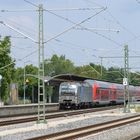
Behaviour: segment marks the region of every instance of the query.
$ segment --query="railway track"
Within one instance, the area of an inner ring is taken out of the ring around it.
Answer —
[[[133,140],[140,140],[140,136],[137,137],[132,139]]]
[[[95,134],[106,130],[111,129],[122,126],[128,124],[135,122],[140,121],[140,115],[135,115],[137,116],[133,116],[125,118],[115,120],[102,123],[94,125],[92,125],[80,128],[70,130],[56,133],[51,134],[38,137],[35,137],[27,140],[47,140],[45,139],[50,140],[70,140],[75,139],[80,137],[84,137],[88,135]]]
[[[80,110],[70,111],[64,112],[54,113],[46,115],[46,119],[50,119],[54,118],[63,117],[69,116],[82,114],[87,113],[102,111],[107,110],[116,109],[114,108],[123,107],[119,105],[119,106],[103,107],[99,108],[95,108]],[[12,125],[15,124],[24,123],[34,121],[38,120],[37,119],[37,118],[35,115],[34,117],[20,118],[21,119],[16,118],[18,119],[15,118],[14,120],[10,120],[0,121],[0,126]]]

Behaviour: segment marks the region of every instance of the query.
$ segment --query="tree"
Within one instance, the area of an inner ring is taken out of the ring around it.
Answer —
[[[112,67],[108,68],[108,69],[104,74],[104,79],[111,82],[122,83],[123,79],[123,69],[122,69],[115,67]]]
[[[100,74],[101,68],[101,66],[99,65],[95,65],[97,64],[89,63],[91,64],[87,65],[76,67],[74,73],[79,75],[87,77],[96,79],[100,79],[101,77],[101,72]],[[103,66],[103,71],[105,69]]]
[[[0,75],[2,75],[3,79],[2,77],[1,90],[1,96],[3,101],[6,101],[8,99],[9,95],[9,90],[10,84],[12,80],[14,71],[14,62],[11,57],[10,54],[11,53],[10,49],[11,45],[11,41],[10,41],[9,37],[5,37],[4,39],[0,41]]]
[[[88,65],[83,65],[85,66],[80,66],[75,68],[74,74],[86,77],[92,78],[96,78],[95,74],[96,76],[96,74],[94,70],[92,69],[93,68]]]
[[[47,76],[51,76],[60,74],[73,73],[74,69],[74,65],[70,60],[65,58],[65,56],[63,56],[63,55],[59,57],[60,56],[55,55],[54,54],[50,60],[47,60],[46,58],[45,63],[45,75]]]
[[[134,72],[136,73],[132,72],[130,74],[129,80],[129,84],[136,86],[140,85],[140,72]]]
[[[38,80],[35,76],[39,75],[38,74],[38,68],[32,65],[26,65],[25,67],[25,71],[26,81],[28,78],[28,83],[26,83],[26,90],[28,97],[31,97],[32,89],[33,87],[31,86],[37,87],[38,85]],[[19,91],[19,96],[23,97],[24,81],[24,68],[17,68],[15,71],[14,78],[14,82],[18,83]],[[28,89],[27,91],[27,87],[28,85]]]

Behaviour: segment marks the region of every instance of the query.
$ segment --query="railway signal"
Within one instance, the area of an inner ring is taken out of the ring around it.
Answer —
[[[127,78],[123,78],[123,85],[126,86],[128,85],[128,79]]]

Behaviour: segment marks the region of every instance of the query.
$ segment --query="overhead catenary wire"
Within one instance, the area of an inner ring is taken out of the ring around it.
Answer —
[[[82,28],[77,27],[77,28],[74,29],[81,30],[88,30],[86,29],[93,31],[106,31],[119,33],[120,31],[121,30],[110,29],[98,28],[84,28],[80,27]]]
[[[38,10],[25,9],[13,10],[11,10],[1,9],[0,12],[34,12]]]
[[[68,47],[74,49],[78,48],[76,49],[81,49],[81,51],[87,50],[91,52],[92,51],[97,51],[110,52],[110,49],[104,49],[106,48],[101,49],[93,48],[88,47],[88,44],[83,46],[84,45],[81,45],[73,43],[67,41],[63,41],[59,39],[56,39],[55,41],[58,45],[62,45],[67,46],[65,45],[70,46]],[[111,49],[111,51],[115,51],[119,50],[120,52],[120,49],[118,48],[114,48],[116,49]],[[73,46],[73,47],[72,48],[72,46]],[[77,48],[75,48],[75,47],[76,47]]]
[[[5,26],[6,26],[11,29],[15,31],[16,32],[17,32],[27,38],[36,43],[38,43],[38,42],[29,36],[25,34],[18,30],[19,29],[14,28],[8,24],[2,21],[0,21],[0,23],[4,25]]]
[[[67,18],[65,18],[61,16],[60,16],[57,14],[53,13],[48,10],[45,9],[46,11],[58,17],[68,21],[74,24],[77,24],[76,23],[72,21]],[[96,32],[96,34],[101,36],[111,41],[112,41],[118,45],[121,45],[117,43],[111,39],[103,35]],[[23,0],[29,3],[34,6],[38,7],[38,6],[26,0]],[[76,26],[77,26],[78,25],[76,25]]]
[[[14,20],[14,18],[12,19],[10,19],[6,17],[0,16],[5,19],[7,20],[5,20],[6,22],[7,23],[11,25],[15,28],[19,30],[21,30],[22,27],[22,31],[27,32],[25,33],[29,32],[27,33],[32,34],[34,35],[37,34],[37,30],[36,32],[35,28],[31,27],[33,28],[30,27],[29,29],[29,27],[22,24],[16,23],[18,22]],[[16,19],[17,18],[15,18],[15,19]],[[26,29],[26,30],[25,31],[25,29]]]
[[[67,19],[66,17],[65,19]],[[117,44],[116,43],[116,45],[117,45]]]
[[[69,19],[57,14],[53,12],[48,10],[48,9],[43,8],[43,10],[51,14],[56,16],[57,17],[69,22],[69,23],[76,24],[76,23]],[[29,0],[23,0],[26,2],[36,7],[37,7],[39,6],[35,4],[28,1]],[[102,7],[98,8],[101,9],[104,10],[102,9],[106,10],[106,7]]]
[[[83,26],[79,26],[82,27],[84,27],[86,30],[94,33],[112,42],[119,46],[122,46],[122,44],[121,44],[106,36],[96,32],[89,30]],[[76,23],[69,19],[54,13],[48,10],[44,9],[46,11],[60,18],[69,22],[73,24],[76,24]],[[36,7],[38,7],[38,6],[26,0],[23,1],[27,2]],[[107,8],[106,6],[105,8],[103,7],[102,6],[103,10],[106,10]],[[77,26],[79,25],[75,25]]]
[[[99,60],[100,56],[101,55],[97,54],[97,51],[103,51],[104,55],[106,51],[107,52],[110,52],[110,50],[104,49],[101,50],[99,49],[86,48],[89,46],[85,46],[84,48],[84,45],[82,50],[81,46],[82,47],[81,45],[79,45],[67,42],[65,43],[67,44],[63,44],[64,42],[63,40],[63,42],[60,40],[52,43],[57,43],[57,45],[62,46],[62,45],[65,46],[64,49],[67,49],[65,48],[70,49],[69,53],[72,49],[72,52],[74,49],[74,53],[77,53],[77,51],[80,53],[79,51],[81,51],[81,55],[83,52],[85,57],[86,54],[87,57],[86,58],[87,60],[88,56],[92,56],[98,58]],[[54,48],[50,46],[52,44],[49,44],[50,48]],[[66,47],[66,45],[69,45],[71,47]],[[115,50],[113,51],[119,50],[121,49],[114,49]],[[59,48],[60,50],[63,48]],[[80,61],[78,60],[78,62],[82,62]],[[57,46],[56,50],[58,48]],[[94,54],[95,55],[92,54],[93,52]],[[54,46],[56,46],[55,44]],[[111,51],[112,50],[113,50],[112,48]],[[73,46],[75,47],[72,47]],[[76,50],[77,49],[79,50]]]
[[[59,43],[63,41],[58,40]],[[73,45],[71,42],[69,45]],[[20,48],[18,49],[23,49],[24,51],[24,48]],[[96,51],[97,51],[97,49],[93,50]],[[101,50],[104,51],[105,51],[105,49]],[[75,44],[75,46],[76,46],[76,45]]]
[[[106,36],[102,34],[95,32],[97,31],[91,30],[83,26],[79,26],[81,27],[85,30],[92,32],[110,41],[118,45],[119,46],[123,46],[121,44]],[[73,24],[77,24],[76,23],[69,19],[59,15],[51,12],[47,10],[44,10],[56,16],[69,22]],[[119,30],[116,30],[116,32],[119,32]],[[108,8],[103,8],[106,9]],[[113,31],[115,31],[114,29]]]
[[[69,9],[62,9],[62,12],[63,10],[95,10],[95,9],[101,9],[101,7],[94,7],[94,8],[69,8]],[[50,11],[54,11],[55,9],[42,9],[62,19],[62,18],[68,21],[68,19],[61,16]],[[27,0],[24,0],[26,2],[36,7],[38,7],[39,6]],[[1,12],[10,12],[10,10],[1,10]],[[28,11],[28,10],[17,10],[17,11]],[[61,9],[56,9],[56,11],[61,10]],[[15,12],[16,10],[13,10]],[[70,22],[70,19],[69,22]],[[30,11],[30,10],[29,10]],[[37,11],[37,10],[36,10]]]
[[[96,34],[110,41],[118,46],[123,47],[123,44],[121,44],[114,40],[102,34],[95,31],[91,30],[87,28],[85,28],[85,30]]]
[[[32,53],[26,56],[25,58],[36,52],[38,50],[35,51]],[[60,42],[60,40],[57,41]],[[24,59],[24,58],[23,57],[23,59]]]
[[[134,33],[129,30],[124,26],[116,19],[114,18],[116,17],[113,17],[114,16],[110,13],[113,18],[114,19],[115,19],[117,23],[118,24],[125,30],[129,33],[136,38],[137,37]],[[123,46],[123,44],[121,44],[115,41],[108,37],[106,37],[106,36],[96,32],[96,34],[97,34],[109,40],[119,46]],[[130,56],[134,58],[138,57],[140,56]]]
[[[134,33],[121,24],[111,13],[108,9],[107,12],[114,20],[115,20],[118,25],[119,25],[126,31],[130,34],[135,37],[137,37]]]
[[[98,33],[97,32],[92,30],[87,30],[89,29],[85,27],[80,25],[80,27],[85,28],[85,30],[89,31],[98,35],[114,43],[119,46],[123,46],[123,45],[108,37],[102,34]],[[69,22],[73,24],[77,24],[76,23],[69,19],[54,13],[49,11],[45,9],[45,11],[46,11],[60,18]],[[108,8],[104,8],[105,10]]]
[[[89,3],[94,4],[98,6],[102,7],[104,6],[100,4],[95,2],[95,1],[86,0],[82,0]]]
[[[128,29],[122,23],[120,23],[120,21],[109,11],[109,9],[106,10],[107,13],[112,17],[113,20],[123,29],[134,37],[123,44],[127,44],[135,40],[140,39],[140,35],[136,35],[131,30]],[[89,0],[86,0],[86,2],[92,3],[91,4],[96,4],[97,6],[103,6],[92,1]],[[136,0],[140,4],[140,1],[139,0]],[[85,0],[84,0],[85,1]]]
[[[62,33],[62,34],[66,32],[69,30],[65,31]],[[37,7],[39,6],[33,5]],[[60,36],[61,34],[57,35]],[[53,37],[51,40],[54,39]],[[50,41],[49,39],[47,42]],[[24,1],[28,2],[26,0]],[[31,3],[30,2],[30,4],[31,4]],[[84,24],[84,21],[83,22]],[[76,26],[77,26],[77,25],[76,24]]]
[[[139,35],[137,36],[136,36],[127,41],[125,44],[127,44],[134,41],[138,39],[140,39],[140,35]]]
[[[99,7],[90,8],[86,7],[87,8],[71,8],[65,9],[67,8],[59,9],[47,9],[47,11],[64,11],[69,10],[67,11],[78,10],[89,10],[102,9]],[[39,11],[37,10],[31,10],[27,9],[29,10],[25,9],[19,10],[21,9],[17,10],[0,10],[0,12],[26,12],[35,11]],[[35,5],[34,4],[34,6],[35,6]],[[37,8],[37,5],[36,6]],[[9,20],[9,19],[8,18],[8,20]],[[12,22],[13,22],[13,21],[12,20]],[[15,23],[14,22],[14,24],[15,24]],[[35,31],[34,30],[34,32],[35,32]]]
[[[103,11],[101,9],[101,11],[83,20],[75,25],[72,26],[64,31],[53,37],[49,39],[45,42],[44,43],[50,42],[50,41],[55,39],[65,33],[71,30],[75,27],[89,20],[101,12]],[[37,52],[38,50],[37,48],[36,50],[29,54],[24,57],[23,59]]]
[[[131,50],[130,51],[135,53],[136,55],[140,55],[140,51],[136,50],[129,49]]]
[[[43,8],[44,11],[49,11],[47,12],[54,11],[66,11],[79,10],[92,10],[101,9],[104,7],[89,7],[91,8],[87,7],[83,7],[85,8],[68,8],[54,9],[45,9]],[[35,7],[37,7],[39,6],[27,0],[23,0],[26,2],[30,4]],[[60,16],[58,15],[56,14],[56,16]],[[51,13],[54,14],[56,13]]]
[[[106,11],[118,25],[130,34],[135,37],[137,37],[133,32],[128,29],[123,25],[122,25],[118,19],[114,16],[113,15],[109,10],[108,8]],[[95,4],[99,6],[103,6],[101,5],[89,0],[86,0],[87,1],[93,4]],[[139,3],[139,0],[135,0],[138,1]],[[84,0],[84,1],[85,1],[85,0]]]
[[[0,70],[4,69],[15,63],[15,61],[12,62],[0,68]]]
[[[69,28],[55,36],[49,39],[44,43],[46,43],[54,39],[67,32],[73,29],[77,26],[79,26],[87,21],[88,21],[97,15],[105,10],[106,9],[104,9],[100,11],[85,19],[80,22],[75,24]]]
[[[85,11],[94,10],[101,9],[101,7],[92,7],[94,8],[90,7],[92,8],[86,7],[82,7],[84,8],[68,8],[54,9],[44,9],[47,11],[77,11],[75,10],[82,11],[80,10]],[[1,9],[0,12],[38,12],[38,10],[24,9],[15,10],[11,10]]]
[[[91,52],[95,52],[96,51],[97,52],[97,51],[103,51],[105,53],[105,50],[107,52],[107,51],[110,52],[110,50],[107,50],[107,49],[102,49],[102,50],[99,50],[99,49],[91,49],[91,48],[88,49],[87,47],[84,47],[84,49],[81,48],[81,47],[74,44],[73,43],[71,44],[72,43],[64,45],[66,49],[66,45],[70,45],[70,47],[67,48],[67,49],[72,49],[72,51],[75,50],[74,53],[76,53],[76,49],[78,49],[78,52],[79,52],[79,47],[80,47],[81,50],[81,53],[84,52],[84,57],[86,55],[86,58],[88,58],[88,56],[92,56],[95,57],[99,59],[100,58],[100,55],[96,53],[94,53],[94,55],[93,54],[90,54]],[[62,46],[60,43],[60,41],[59,42],[56,42],[58,46],[59,45],[60,46],[61,45]],[[114,49],[115,52],[117,49]],[[78,60],[78,62],[82,62]],[[63,48],[60,48],[60,50]],[[74,47],[72,47],[74,45]],[[52,47],[49,47],[52,48]],[[68,42],[67,42],[68,43]],[[50,45],[49,45],[50,46]],[[77,48],[78,47],[78,48]],[[120,49],[119,49],[120,50]],[[87,55],[86,54],[87,54]],[[122,57],[121,57],[122,58]]]
[[[110,38],[102,34],[98,33],[95,31],[89,29],[85,27],[80,25],[80,27],[84,27],[85,30],[89,31],[98,35],[112,42],[117,45],[122,47],[124,45],[122,44],[121,44]],[[77,24],[76,23],[72,21],[67,18],[65,18],[61,16],[60,15],[61,18],[66,20],[73,24]],[[57,16],[58,16],[58,15],[57,14]]]

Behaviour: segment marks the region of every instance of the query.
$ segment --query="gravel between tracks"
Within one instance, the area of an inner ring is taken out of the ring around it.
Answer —
[[[128,116],[134,115],[136,113],[131,113],[127,114],[121,113],[120,110],[116,110],[116,109],[112,111],[107,111],[99,112],[88,114],[84,114],[76,116],[66,117],[55,119],[50,120],[46,123],[48,124],[36,124],[36,122],[32,122],[28,123],[13,125],[0,127],[0,140],[22,140],[38,136],[42,135],[49,134],[61,131],[63,131],[76,128],[99,123],[108,121],[113,120],[118,118],[122,118]],[[128,124],[126,128],[120,127],[119,129],[107,131],[102,133],[102,134],[95,135],[91,137],[81,138],[81,140],[87,139],[90,140],[120,140],[120,136],[122,136],[126,135],[128,140],[128,134],[130,138],[130,135],[135,135],[140,133],[140,123],[139,123],[128,126]]]
[[[95,134],[97,135],[91,135],[83,138],[79,138],[76,140],[131,140],[137,136],[140,136],[140,121],[139,123],[135,123],[120,127],[116,129],[117,128],[109,130],[108,130],[101,133]]]

